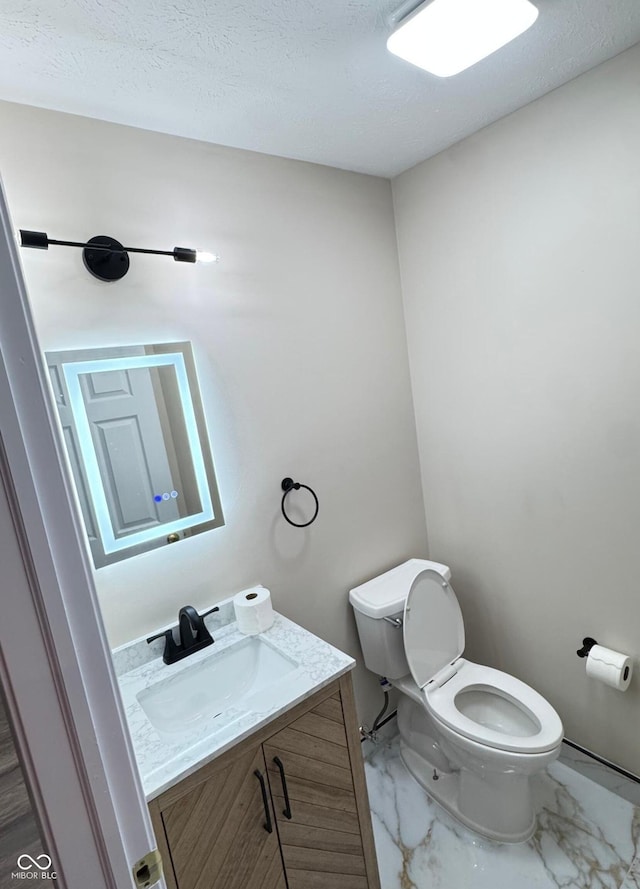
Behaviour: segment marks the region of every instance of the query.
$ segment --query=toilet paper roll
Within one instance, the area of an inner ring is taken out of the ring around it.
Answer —
[[[624,654],[596,644],[590,650],[586,660],[586,668],[587,674],[618,690],[625,691],[630,683],[633,670],[633,659]]]
[[[247,635],[256,635],[270,628],[274,621],[274,614],[269,590],[261,586],[242,591],[233,597],[233,605],[239,631]]]

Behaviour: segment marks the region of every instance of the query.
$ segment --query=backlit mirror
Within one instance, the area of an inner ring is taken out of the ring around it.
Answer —
[[[225,524],[224,523],[191,345],[182,342],[46,353],[46,359],[78,496],[96,568]]]

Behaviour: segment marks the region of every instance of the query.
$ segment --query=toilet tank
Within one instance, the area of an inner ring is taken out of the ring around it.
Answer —
[[[412,559],[351,590],[349,594],[349,600],[354,609],[357,627],[366,667],[373,672],[393,680],[409,674],[409,667],[405,656],[402,623],[406,598],[413,582],[418,574],[425,569],[437,571],[448,581],[451,576],[450,570],[446,565],[426,560]],[[401,622],[394,625],[394,620]]]

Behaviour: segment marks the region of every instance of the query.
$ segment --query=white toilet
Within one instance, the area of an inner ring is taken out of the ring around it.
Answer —
[[[527,841],[534,832],[536,820],[530,785],[530,777],[542,770],[559,755],[563,734],[562,722],[553,707],[531,687],[502,671],[473,663],[461,657],[465,645],[464,624],[458,601],[449,582],[451,574],[448,566],[424,560],[413,559],[350,591],[366,667],[387,679],[402,693],[398,708],[401,754],[409,771],[436,801],[467,826],[494,841],[515,843]]]

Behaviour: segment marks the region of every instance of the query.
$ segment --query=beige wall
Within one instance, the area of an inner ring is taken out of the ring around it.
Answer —
[[[271,589],[278,610],[353,655],[360,655],[346,591],[353,585],[427,548],[389,181],[5,103],[0,105],[0,163],[16,227],[44,230],[52,237],[80,240],[107,233],[130,245],[172,249],[176,244],[220,251],[220,266],[186,266],[165,258],[132,256],[130,274],[116,285],[96,281],[83,269],[80,251],[61,248],[21,253],[43,349],[185,339],[194,342],[227,526],[99,571],[96,580],[109,637],[115,646],[174,619],[181,604],[203,606],[259,581]],[[289,474],[315,488],[320,499],[320,518],[308,530],[291,529],[280,516],[280,480]],[[374,677],[356,677],[362,715],[370,720],[381,704]]]
[[[593,635],[602,644],[640,656],[640,108],[640,47],[636,47],[397,178],[393,184],[403,291],[431,556],[450,565],[466,621],[469,657],[505,669],[539,689],[560,711],[569,737],[639,773],[640,769],[640,673],[625,695],[589,679],[575,653],[584,635]]]

